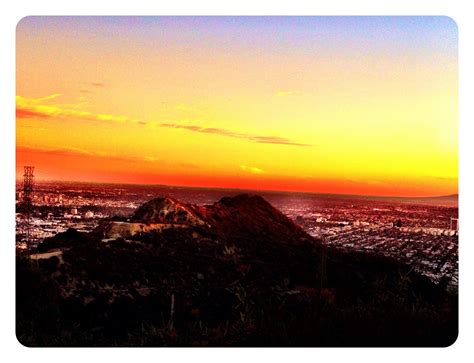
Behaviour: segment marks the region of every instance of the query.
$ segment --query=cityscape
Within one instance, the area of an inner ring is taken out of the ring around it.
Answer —
[[[438,201],[430,199],[416,201],[350,196],[279,192],[258,192],[313,237],[320,238],[326,246],[353,251],[361,251],[371,254],[381,254],[407,263],[437,283],[444,279],[451,288],[457,289],[458,277],[458,212],[456,195]],[[157,196],[169,196],[192,203],[201,204],[212,204],[225,195],[237,194],[243,191],[163,186],[97,184],[70,182],[41,182],[36,184],[32,199],[33,207],[31,216],[29,238],[25,233],[24,214],[17,212],[17,253],[32,253],[44,239],[73,228],[81,232],[92,232],[102,220],[117,216],[129,216],[143,203]],[[22,182],[17,182],[17,205],[23,201]]]

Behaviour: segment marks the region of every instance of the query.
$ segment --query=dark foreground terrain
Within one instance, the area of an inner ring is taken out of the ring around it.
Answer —
[[[172,198],[156,198],[139,207],[130,218],[118,217],[103,222],[91,233],[81,233],[71,229],[46,240],[38,246],[38,254],[17,257],[17,337],[22,344],[29,346],[448,346],[456,340],[458,327],[457,293],[447,291],[445,282],[435,284],[406,265],[382,256],[342,251],[325,247],[260,197],[247,194],[223,199],[213,205],[201,206],[182,203]]]

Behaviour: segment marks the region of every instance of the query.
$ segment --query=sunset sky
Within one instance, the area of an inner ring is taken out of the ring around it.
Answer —
[[[24,165],[34,165],[37,180],[64,180],[282,190],[374,195],[425,196],[454,194],[458,191],[457,27],[448,17],[65,17],[26,17],[17,26],[17,127],[17,178],[21,178]]]

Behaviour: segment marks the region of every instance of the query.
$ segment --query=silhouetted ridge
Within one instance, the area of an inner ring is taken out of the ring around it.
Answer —
[[[246,239],[252,240],[252,242],[269,243],[283,243],[287,244],[296,243],[301,243],[302,239],[308,241],[313,239],[296,224],[263,198],[257,195],[242,194],[234,197],[224,197],[218,202],[210,206],[206,206],[201,209],[207,223],[213,227],[216,231],[226,239],[233,239],[236,244],[243,243],[238,241],[240,237],[245,237],[242,241]]]
[[[131,224],[143,223],[148,225],[171,224],[183,226],[202,226],[209,227],[222,240],[231,241],[236,244],[242,244],[246,240],[252,240],[252,244],[257,242],[266,243],[299,243],[303,240],[312,239],[301,228],[260,196],[247,194],[242,194],[231,197],[225,197],[213,204],[200,206],[188,203],[183,203],[171,197],[160,197],[150,200],[139,207],[129,220]],[[110,226],[101,225],[102,229],[111,230]],[[120,223],[120,229],[125,231],[124,223]]]
[[[244,193],[246,194],[242,194],[232,197],[223,197],[217,202],[227,206],[237,206],[241,205],[248,206],[253,204],[256,205],[265,205],[268,207],[273,209],[270,203],[269,203],[262,197],[258,195],[250,194]]]

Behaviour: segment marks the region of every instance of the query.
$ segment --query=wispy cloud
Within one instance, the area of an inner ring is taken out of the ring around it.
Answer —
[[[206,127],[195,125],[186,125],[167,123],[162,123],[158,126],[167,128],[182,129],[194,132],[210,134],[214,134],[224,136],[246,140],[258,143],[272,144],[276,144],[307,147],[312,146],[311,144],[300,143],[283,137],[262,135],[257,135],[251,134],[241,133],[226,129],[220,128]]]
[[[16,150],[17,153],[29,153],[44,154],[54,156],[54,155],[63,156],[78,156],[100,158],[105,158],[109,160],[123,161],[130,162],[139,162],[162,163],[162,161],[158,158],[150,156],[140,157],[136,157],[105,152],[90,151],[78,148],[68,147],[55,148],[33,147],[17,147]]]
[[[27,104],[31,106],[36,105],[40,105],[44,103],[49,103],[47,102],[58,98],[61,97],[61,93],[55,93],[49,95],[37,98],[29,98],[20,96],[16,96],[16,103],[18,107],[19,103],[21,105],[25,105]]]
[[[164,167],[175,170],[178,169],[182,170],[199,169],[199,165],[193,162],[183,162],[175,163],[166,159],[161,159],[157,157],[148,155],[146,156],[140,156],[122,155],[108,152],[87,150],[71,147],[63,147],[53,148],[43,147],[17,146],[16,151],[17,154],[27,154],[29,159],[33,155],[38,154],[49,157],[64,157],[68,158],[75,157],[79,157],[95,159],[103,159],[102,163],[113,162],[119,162],[126,163],[130,165],[135,165],[139,163],[143,165],[148,165],[152,168],[156,168],[157,166]]]
[[[71,117],[79,119],[98,121],[111,121],[124,123],[127,122],[138,123],[138,120],[129,118],[125,116],[120,116],[116,115],[95,113],[75,109],[76,105],[64,105],[47,103],[44,101],[52,100],[58,97],[59,94],[52,95],[36,99],[19,96],[16,97],[16,114],[18,118],[64,118]]]
[[[16,118],[45,118],[49,117],[48,115],[41,112],[39,112],[32,110],[16,107]]]
[[[234,138],[262,144],[273,144],[304,147],[309,147],[314,145],[298,142],[285,137],[266,135],[261,135],[238,132],[223,128],[207,127],[196,125],[189,125],[173,123],[163,123],[153,122],[130,118],[122,115],[118,115],[95,113],[81,110],[83,102],[76,105],[64,105],[47,102],[55,99],[61,95],[54,94],[52,95],[36,99],[19,96],[16,97],[16,112],[17,118],[63,119],[72,118],[80,120],[116,122],[121,123],[131,123],[144,126],[187,130],[188,131],[207,134],[211,134]]]
[[[240,165],[240,169],[246,172],[247,172],[255,174],[260,174],[264,173],[264,170],[256,167],[244,165]]]
[[[101,88],[106,86],[106,84],[101,82],[89,82],[91,83],[87,83],[92,86]]]
[[[108,85],[102,82],[81,82],[80,85],[79,93],[84,94],[94,94],[101,88],[106,88]]]
[[[281,90],[277,92],[276,95],[280,97],[289,96],[298,95],[299,93],[298,91],[286,90]]]
[[[199,111],[199,107],[198,107],[195,105],[183,103],[182,103],[175,105],[175,110],[179,111],[188,112],[195,112]]]
[[[43,97],[35,99],[34,98],[34,102],[39,103],[55,99],[61,96],[61,94],[59,93],[56,93]]]
[[[21,147],[17,146],[16,151],[18,153],[37,153],[51,155],[56,155],[79,156],[101,156],[99,155],[82,149],[76,148],[54,148],[32,147]]]
[[[439,180],[450,181],[457,181],[458,179],[457,177],[453,177],[437,176],[427,176],[430,178]]]

